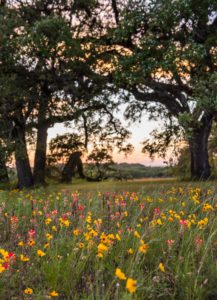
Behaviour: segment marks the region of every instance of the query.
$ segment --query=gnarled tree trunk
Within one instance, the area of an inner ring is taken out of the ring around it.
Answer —
[[[46,161],[47,141],[47,134],[48,128],[45,124],[44,126],[42,125],[43,126],[38,126],[37,139],[35,156],[34,165],[34,180],[35,184],[45,184],[45,175]]]
[[[211,168],[209,163],[208,146],[208,141],[211,129],[212,123],[212,116],[208,115],[204,115],[201,121],[201,126],[198,128],[193,130],[193,132],[191,138],[189,138],[189,143],[191,158],[191,175],[192,179],[197,180],[205,180],[210,178],[211,174]]]
[[[17,122],[14,128],[14,132],[15,150],[15,156],[17,173],[18,181],[18,188],[20,189],[29,187],[33,186],[34,183],[30,165],[27,149],[25,134],[25,129],[24,125],[20,122]]]
[[[0,156],[0,183],[7,183],[9,182],[9,178],[6,164],[4,157]]]
[[[62,172],[62,176],[61,181],[62,182],[68,183],[71,182],[71,181],[77,167],[77,169],[81,178],[85,178],[84,174],[83,173],[83,167],[82,162],[80,157],[81,157],[82,154],[79,150],[78,152],[74,152],[74,153],[70,155],[69,159],[64,168]]]
[[[46,118],[50,93],[46,84],[44,84],[43,89],[42,97],[41,97],[39,105],[38,119],[37,134],[37,138],[35,155],[34,164],[34,173],[33,171],[34,180],[35,184],[40,185],[46,184],[45,183],[45,176],[46,162],[47,140],[48,133],[47,133],[49,125],[48,124]]]

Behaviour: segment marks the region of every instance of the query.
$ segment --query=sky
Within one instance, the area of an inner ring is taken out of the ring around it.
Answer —
[[[130,126],[130,130],[132,133],[131,137],[128,141],[133,144],[134,148],[134,150],[132,154],[128,156],[126,158],[124,154],[122,154],[114,153],[113,157],[114,161],[119,163],[123,162],[132,163],[138,163],[143,164],[147,166],[158,166],[163,165],[163,160],[159,158],[155,158],[155,160],[151,160],[148,156],[148,155],[141,152],[142,150],[142,141],[148,138],[150,133],[153,129],[159,128],[160,125],[161,127],[160,121],[157,122],[148,120],[148,115],[143,115],[143,117],[141,121],[141,123],[134,124]],[[52,128],[50,128],[48,134],[48,138],[49,140],[53,138],[58,134],[61,134],[72,131],[66,127],[65,129],[63,124],[57,124]],[[122,122],[125,126],[126,124],[123,119],[122,117]]]

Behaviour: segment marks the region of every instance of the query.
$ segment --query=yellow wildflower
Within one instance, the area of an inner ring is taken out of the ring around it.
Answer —
[[[132,248],[130,248],[127,250],[128,254],[133,254],[133,252],[134,252]]]
[[[197,222],[199,228],[201,229],[205,227],[208,223],[208,218],[207,217],[199,221],[198,220],[198,224]]]
[[[91,215],[88,215],[86,219],[86,222],[90,224],[92,220]]]
[[[48,233],[47,232],[46,237],[48,241],[52,239],[54,237],[50,234]]]
[[[31,247],[35,245],[35,241],[31,239],[28,241],[28,245]]]
[[[116,268],[115,275],[121,280],[126,280],[127,279],[125,274],[122,272],[120,268]]]
[[[84,243],[81,243],[80,241],[79,246],[80,249],[84,248]]]
[[[56,226],[52,226],[52,231],[55,231],[56,233],[57,229]]]
[[[103,254],[102,253],[98,253],[97,256],[97,257],[102,258],[103,258]]]
[[[140,238],[141,237],[139,233],[137,232],[139,231],[134,231],[134,236],[138,238]]]
[[[161,264],[160,262],[159,267],[159,268],[161,272],[165,272],[165,268],[162,262]]]
[[[79,234],[79,229],[75,229],[74,231],[73,229],[73,234],[76,236],[80,235]]]
[[[208,210],[212,210],[210,211],[214,210],[213,206],[207,203],[205,205],[204,203],[202,210],[204,211],[202,212],[207,212]]]
[[[59,292],[58,294],[57,292],[53,290],[53,291],[50,292],[49,296],[54,297],[58,297],[59,296]]]
[[[137,281],[131,278],[128,278],[126,284],[126,289],[131,293],[137,292],[136,291],[137,286],[135,285],[137,285]]]
[[[119,242],[121,240],[120,236],[118,235],[120,234],[116,234],[116,238]]]
[[[156,221],[156,224],[161,225],[162,225],[162,222],[160,218],[159,217]]]
[[[1,263],[0,266],[0,273],[4,272],[5,270],[5,269],[2,265]]]
[[[23,247],[25,245],[23,241],[20,241],[18,244],[18,246]]]
[[[139,247],[139,251],[145,254],[145,252],[146,254],[149,248],[149,245],[144,243],[145,244],[143,244]]]
[[[108,238],[111,240],[114,240],[115,238],[114,234],[108,234]]]
[[[45,224],[48,225],[51,223],[52,219],[51,218],[47,218],[46,220],[45,218]]]
[[[108,250],[108,246],[104,245],[106,244],[100,243],[98,246],[98,252],[102,253],[103,252],[107,251]]]
[[[33,289],[29,288],[27,288],[24,290],[24,294],[31,295],[33,293]]]
[[[20,260],[24,262],[30,261],[28,260],[30,259],[22,254],[20,256]]]
[[[0,249],[0,253],[4,258],[4,259],[8,256],[8,252],[3,249]]]
[[[43,253],[43,251],[39,249],[38,251],[37,249],[37,255],[40,257],[42,257],[46,255],[44,251]]]
[[[70,223],[70,221],[66,219],[60,218],[59,217],[60,226],[63,227],[69,227]]]

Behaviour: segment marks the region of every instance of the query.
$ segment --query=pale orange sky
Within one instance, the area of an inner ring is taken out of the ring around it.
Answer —
[[[154,129],[159,128],[160,124],[160,122],[156,122],[148,120],[148,116],[144,115],[141,123],[139,123],[131,125],[130,130],[132,132],[132,136],[129,140],[129,142],[133,144],[134,148],[134,150],[132,154],[127,157],[126,157],[122,154],[120,154],[114,153],[113,157],[115,162],[140,163],[149,166],[156,166],[163,165],[163,160],[156,157],[154,161],[153,161],[147,156],[149,155],[144,154],[141,152],[142,148],[142,146],[141,142],[147,138],[149,137],[149,133]],[[65,129],[63,124],[58,124],[51,128],[49,129],[48,136],[49,140],[53,138],[58,134],[62,134],[67,132],[71,132],[71,129],[66,128]],[[125,123],[124,120],[123,123]]]

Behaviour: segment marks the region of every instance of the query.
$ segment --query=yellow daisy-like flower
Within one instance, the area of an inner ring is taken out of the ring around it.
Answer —
[[[31,247],[35,245],[35,241],[31,239],[28,241],[28,245]]]
[[[102,253],[98,253],[97,256],[97,257],[102,258],[103,258],[103,254]]]
[[[0,266],[0,273],[4,272],[5,270],[5,269],[2,265],[1,263]]]
[[[165,272],[165,268],[162,262],[161,264],[160,262],[159,267],[159,268],[161,272]]]
[[[69,227],[70,225],[70,221],[66,219],[60,218],[59,217],[60,226],[63,227]]]
[[[205,218],[197,222],[198,227],[201,229],[203,229],[208,223],[208,219],[206,216]]]
[[[133,254],[134,252],[132,248],[130,248],[127,250],[128,254]]]
[[[145,252],[146,254],[149,248],[149,245],[144,243],[145,244],[143,244],[139,247],[139,251],[145,254]]]
[[[52,219],[51,218],[47,218],[45,221],[45,224],[48,225],[51,223]]]
[[[98,245],[98,252],[102,252],[100,253],[107,251],[108,249],[108,248],[105,244],[101,243]]]
[[[50,292],[49,296],[54,297],[58,297],[59,296],[59,292],[58,294],[57,292],[53,290],[53,291]]]
[[[52,231],[55,231],[56,233],[57,229],[56,226],[52,226]]]
[[[121,280],[126,280],[127,279],[125,274],[122,272],[120,268],[116,268],[115,275]]]
[[[38,251],[37,249],[37,255],[40,257],[42,257],[46,255],[44,251],[43,253],[43,251],[39,249]]]
[[[139,233],[137,232],[139,231],[134,231],[134,236],[138,238],[140,238],[141,237]]]
[[[156,224],[161,225],[163,224],[160,218],[159,217],[156,221]]]
[[[73,234],[76,236],[80,235],[79,234],[79,229],[75,229],[74,231],[73,229]]]
[[[50,246],[49,242],[48,242],[44,244],[44,248],[48,248]]]
[[[24,290],[24,294],[30,295],[33,294],[33,289],[29,288],[27,288]]]
[[[122,240],[121,239],[118,233],[117,232],[116,236],[115,236],[118,241]]]
[[[80,241],[79,246],[80,249],[84,248],[84,243],[81,243]]]
[[[4,258],[4,259],[8,256],[8,252],[3,249],[0,249],[0,253]]]
[[[131,293],[137,292],[136,291],[137,287],[137,281],[131,278],[128,278],[126,284],[126,289]]]
[[[30,261],[28,260],[30,259],[22,254],[20,256],[20,260],[24,262]]]
[[[48,233],[47,232],[46,237],[48,241],[52,239],[54,237],[50,234]]]
[[[18,244],[18,246],[23,247],[25,245],[23,241],[20,241]]]

